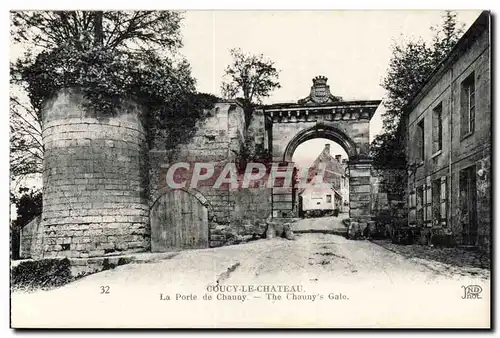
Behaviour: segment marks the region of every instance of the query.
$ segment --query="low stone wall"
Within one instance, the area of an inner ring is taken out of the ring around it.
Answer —
[[[36,242],[34,239],[43,234],[41,227],[41,215],[38,215],[22,228],[20,232],[20,251],[19,256],[21,259],[32,258],[32,252],[37,250],[36,246]]]

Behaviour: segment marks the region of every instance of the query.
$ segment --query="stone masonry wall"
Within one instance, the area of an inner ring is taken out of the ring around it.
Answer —
[[[235,163],[239,154],[246,135],[244,114],[242,106],[235,101],[217,102],[212,109],[206,111],[203,117],[196,123],[192,137],[182,140],[176,147],[169,147],[169,140],[155,139],[155,149],[150,151],[150,196],[149,203],[151,208],[154,203],[168,188],[166,184],[166,174],[171,165],[178,162],[187,162],[193,168],[195,162],[213,163],[218,173],[227,163]],[[201,193],[206,199],[208,204],[209,230],[209,246],[214,247],[223,245],[240,235],[246,235],[261,232],[259,226],[266,227],[261,223],[268,215],[270,211],[266,213],[266,209],[270,209],[270,195],[260,194],[256,197],[256,192],[251,189],[240,189],[234,190],[213,188],[214,179],[198,185],[193,192]],[[191,178],[190,173],[186,177]],[[188,187],[190,182],[186,182]]]
[[[43,110],[43,138],[45,146],[43,181],[43,204],[42,225],[44,229],[41,241],[43,248],[42,257],[93,257],[115,252],[125,253],[129,252],[146,251],[150,250],[149,210],[147,200],[147,167],[146,136],[141,118],[142,110],[136,105],[127,101],[112,117],[101,116],[101,113],[89,110],[82,95],[72,90],[63,90],[52,100],[46,104]]]
[[[30,258],[32,255],[32,247],[35,243],[34,238],[35,240],[38,233],[39,235],[39,230],[41,218],[41,215],[38,215],[22,228],[20,232],[20,252],[19,257],[22,259]]]

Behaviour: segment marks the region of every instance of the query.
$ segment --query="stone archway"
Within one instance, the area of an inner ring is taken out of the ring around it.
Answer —
[[[324,138],[335,142],[341,146],[346,152],[349,158],[348,162],[349,178],[349,218],[356,222],[361,223],[362,228],[371,218],[371,187],[370,183],[371,173],[371,160],[364,154],[359,154],[356,144],[351,138],[341,131],[328,124],[323,123],[319,123],[315,126],[298,132],[290,141],[286,147],[283,156],[283,162],[291,163],[294,152],[300,144],[314,138]],[[298,216],[298,210],[294,210],[294,216]],[[280,191],[279,196],[284,192]]]
[[[355,159],[359,156],[356,148],[356,144],[342,131],[333,126],[319,121],[315,126],[302,130],[296,134],[292,140],[288,144],[285,149],[283,157],[283,162],[292,162],[292,158],[295,151],[299,145],[309,140],[316,138],[324,138],[335,142],[341,146],[346,152],[349,158]]]
[[[360,223],[362,229],[371,218],[371,188],[370,184],[371,170],[371,161],[369,155],[369,122],[381,102],[380,100],[346,101],[339,97],[331,95],[326,76],[319,76],[313,79],[310,95],[296,103],[275,104],[261,107],[260,111],[266,118],[266,134],[273,161],[278,162],[291,162],[294,151],[301,143],[314,138],[324,138],[332,140],[344,148],[349,157],[348,163],[350,192],[349,191],[350,220]],[[293,217],[297,216],[293,201],[293,188],[273,188],[272,197],[273,217]]]

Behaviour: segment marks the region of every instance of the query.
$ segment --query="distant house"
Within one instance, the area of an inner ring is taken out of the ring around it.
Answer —
[[[332,187],[328,188],[316,188],[311,185],[311,186],[303,189],[299,194],[302,199],[302,210],[306,212],[313,210],[322,210],[326,212],[331,211],[335,209],[341,209],[343,202],[341,194]]]
[[[309,171],[309,175],[307,179],[309,185],[303,188],[298,191],[299,199],[299,207],[303,211],[315,210],[332,211],[337,208],[341,212],[348,212],[349,190],[348,177],[346,173],[347,162],[342,160],[341,155],[332,156],[330,152],[330,144],[326,144],[324,149],[315,161]],[[323,188],[319,188],[311,183],[318,173],[322,164],[325,169],[324,175],[322,176],[323,180],[327,187]]]
[[[491,219],[491,169],[492,137],[490,16],[490,12],[483,12],[467,31],[448,55],[434,71],[421,90],[417,92],[405,110],[404,120],[406,125],[407,152],[409,167],[409,175],[408,182],[409,226],[421,229],[421,234],[431,240],[433,236],[448,235],[459,245],[477,247],[490,252]]]

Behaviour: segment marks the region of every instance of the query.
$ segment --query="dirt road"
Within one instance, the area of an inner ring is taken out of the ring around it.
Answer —
[[[322,217],[314,218],[308,218],[300,219],[295,222],[291,223],[291,229],[296,232],[305,232],[312,231],[310,232],[323,231],[328,232],[330,231],[340,233],[347,232],[347,227],[341,222],[349,217],[348,213],[342,213],[337,216]]]
[[[229,326],[260,327],[265,326],[338,327],[411,326],[440,327],[445,323],[452,326],[487,326],[489,322],[489,279],[475,276],[452,274],[421,260],[408,259],[368,241],[351,241],[339,236],[326,234],[300,234],[293,242],[285,239],[260,240],[244,244],[213,249],[185,251],[170,259],[146,264],[130,264],[87,277],[53,291],[39,291],[31,294],[17,293],[12,294],[12,322],[14,326],[72,326],[95,327],[170,327],[175,326],[200,327]],[[464,291],[463,285],[480,285],[482,289],[481,299],[462,299]],[[213,285],[230,286],[227,292],[214,292]],[[272,290],[263,285],[280,286],[281,290]],[[212,296],[212,300],[204,300],[207,294]],[[102,294],[103,286],[110,292]]]

